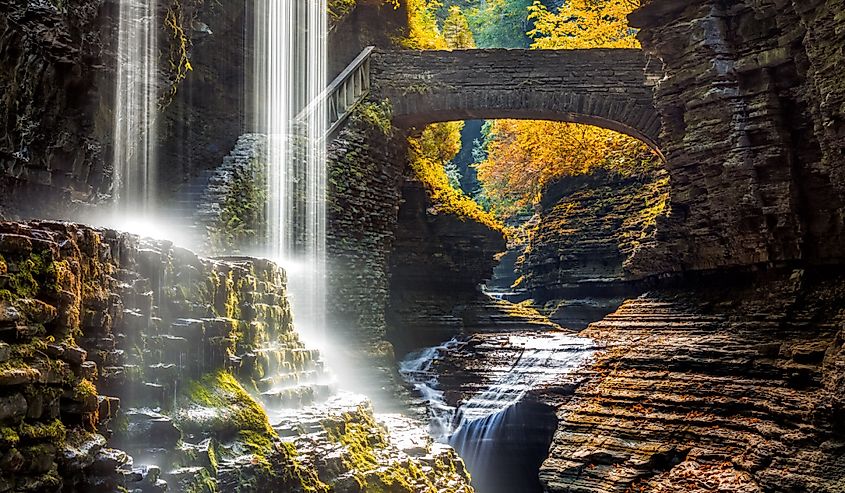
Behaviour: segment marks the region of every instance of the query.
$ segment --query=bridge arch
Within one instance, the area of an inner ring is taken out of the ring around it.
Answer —
[[[394,123],[399,126],[419,126],[436,122],[475,119],[521,119],[561,121],[593,125],[629,135],[642,141],[659,152],[660,119],[653,103],[653,85],[659,74],[655,67],[651,67],[641,50],[627,49],[543,50],[481,49],[483,50],[375,52],[372,68],[373,78],[381,96],[389,99],[392,104]]]

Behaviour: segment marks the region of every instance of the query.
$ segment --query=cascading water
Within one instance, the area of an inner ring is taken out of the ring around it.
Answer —
[[[474,476],[474,482],[481,492],[498,491],[488,480],[493,465],[490,461],[497,438],[508,421],[509,413],[513,413],[528,391],[549,383],[583,366],[593,355],[593,343],[590,339],[558,333],[508,335],[507,347],[520,349],[518,358],[502,367],[488,369],[499,376],[483,391],[454,407],[447,403],[433,368],[435,361],[461,345],[457,340],[409,354],[400,364],[400,372],[415,388],[428,403],[431,416],[430,433],[436,440],[449,443],[457,450]]]
[[[266,159],[267,179],[267,254],[287,268],[298,328],[306,338],[320,345],[325,311],[325,281],[326,191],[325,136],[327,128],[324,94],[327,76],[327,13],[325,0],[258,0],[254,11],[255,27],[254,81],[256,128],[268,137]]]
[[[158,106],[158,29],[156,0],[121,0],[119,7],[119,31],[117,53],[117,73],[114,124],[114,192],[117,222],[130,215],[141,223],[155,214],[157,168],[155,147],[157,134],[155,125]]]

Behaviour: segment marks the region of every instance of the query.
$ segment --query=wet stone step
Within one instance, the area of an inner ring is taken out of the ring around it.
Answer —
[[[141,447],[158,447],[172,450],[181,438],[181,433],[170,418],[164,415],[148,409],[140,409],[134,408],[126,411],[127,424],[124,432],[120,433],[119,440]]]

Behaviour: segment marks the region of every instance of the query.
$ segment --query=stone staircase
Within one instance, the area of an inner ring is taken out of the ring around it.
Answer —
[[[265,149],[266,137],[261,134],[248,133],[240,136],[231,151],[217,168],[204,170],[184,184],[176,194],[176,200],[171,208],[171,215],[176,223],[187,230],[192,245],[204,252],[211,252],[209,233],[221,227],[221,216],[225,199],[231,190],[233,177],[243,174],[255,174],[255,161],[263,156]]]

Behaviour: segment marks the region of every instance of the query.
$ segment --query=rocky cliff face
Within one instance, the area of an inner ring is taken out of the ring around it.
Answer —
[[[96,110],[101,98],[107,98],[111,91],[104,80],[103,41],[101,33],[100,1],[79,1],[61,8],[49,2],[10,1],[0,2],[0,86],[0,183],[0,207],[6,210],[28,211],[39,206],[58,210],[71,199],[90,200],[100,191],[107,190],[110,171],[104,160],[105,149],[101,140],[107,129]],[[34,190],[51,196],[51,204],[38,204],[24,198]]]
[[[407,158],[407,141],[405,132],[391,130],[388,118],[386,131],[360,115],[354,116],[329,147],[329,224],[327,238],[330,262],[328,279],[331,298],[335,300],[329,311],[337,329],[351,336],[349,340],[364,343],[383,340],[385,327],[385,311],[388,295],[388,255],[393,245],[403,172]]]
[[[0,118],[5,122],[0,131],[0,187],[4,191],[0,206],[10,215],[68,217],[71,203],[75,209],[106,199],[112,193],[114,165],[112,155],[116,72],[118,48],[119,2],[95,0],[64,2],[9,1],[0,4],[4,14],[0,22],[0,63],[3,69],[0,73]],[[244,53],[249,51],[244,39],[244,5],[224,5],[217,2],[176,2],[162,3],[152,22],[159,26],[160,65],[156,70],[159,116],[152,124],[157,125],[161,159],[169,163],[160,174],[161,190],[166,193],[193,171],[216,165],[242,131],[245,114]],[[45,199],[36,201],[23,199],[33,193]],[[235,114],[244,115],[244,119],[231,117]]]
[[[388,337],[401,350],[436,344],[464,331],[466,312],[470,305],[484,301],[479,285],[490,278],[495,264],[494,256],[506,247],[502,234],[480,223],[458,217],[452,214],[437,214],[431,212],[432,203],[423,184],[415,180],[407,180],[402,189],[402,204],[399,211],[396,235],[389,262],[390,280],[390,295],[388,307]]]
[[[470,492],[465,470],[453,451],[424,440],[405,450],[393,444],[367,402],[332,402],[317,406],[329,394],[318,353],[299,342],[286,296],[284,272],[268,261],[239,257],[209,261],[165,242],[145,242],[133,236],[64,223],[0,223],[0,444],[0,491],[114,491],[124,488],[146,491],[293,491],[352,491],[380,487],[409,493],[423,489]],[[297,414],[284,413],[271,424],[265,409],[301,408]]]
[[[671,192],[671,214],[658,223],[658,235],[636,254],[628,266],[633,273],[647,274],[692,269],[705,269],[798,259],[814,262],[839,262],[845,255],[843,236],[845,232],[845,188],[841,163],[845,131],[845,84],[838,75],[844,70],[841,48],[845,39],[841,0],[772,2],[752,0],[687,2],[672,0],[654,0],[630,16],[633,25],[641,28],[639,39],[656,64],[662,62],[665,76],[655,88],[655,103],[664,124],[660,143],[667,160]]]
[[[843,296],[840,271],[783,271],[743,277],[698,279],[699,289],[659,290],[625,302],[620,309],[581,333],[606,345],[584,383],[575,391],[547,393],[546,402],[557,402],[560,423],[540,475],[547,491],[612,492],[646,491],[819,492],[841,491],[843,468],[842,388]]]
[[[521,267],[523,278],[519,285],[534,302],[545,309],[557,323],[579,329],[613,311],[627,294],[637,291],[637,282],[631,280],[626,267],[628,261],[643,244],[653,240],[657,218],[663,213],[668,194],[668,179],[664,170],[658,169],[645,174],[628,177],[600,170],[589,175],[563,178],[549,185],[543,195],[537,224],[531,228]]]

